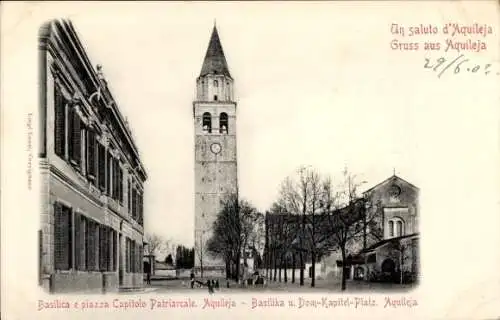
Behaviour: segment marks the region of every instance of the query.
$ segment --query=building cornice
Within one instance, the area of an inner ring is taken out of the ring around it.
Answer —
[[[105,108],[108,110],[118,125],[117,128],[125,138],[127,144],[140,168],[141,174],[145,181],[147,177],[146,171],[141,161],[139,153],[129,130],[125,124],[125,122],[112,95],[104,81],[101,81],[97,75],[84,49],[74,28],[70,22],[64,20],[58,21],[55,20],[48,24],[52,24],[53,29],[46,25],[40,30],[39,41],[39,48],[53,47],[50,52],[63,61],[65,65],[70,66],[69,70],[73,78],[78,84],[80,90],[85,93],[84,99],[89,101],[90,97],[98,91],[103,93],[102,96],[106,99],[102,99]],[[59,51],[74,55],[77,61],[83,68],[85,74],[77,74],[72,65],[69,61],[59,54]],[[90,81],[92,88],[87,88],[78,78],[84,77]],[[56,33],[63,33],[68,43],[64,46],[65,41],[54,35]],[[74,53],[70,52],[66,52],[70,47]],[[51,31],[56,30],[56,32]]]

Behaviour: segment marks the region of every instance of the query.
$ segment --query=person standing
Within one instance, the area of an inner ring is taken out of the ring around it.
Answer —
[[[191,270],[190,279],[191,285],[191,289],[193,289],[194,288],[195,278],[194,272],[195,271]]]
[[[151,283],[151,267],[149,263],[146,263],[145,266],[144,271],[146,274],[146,282],[149,286]]]

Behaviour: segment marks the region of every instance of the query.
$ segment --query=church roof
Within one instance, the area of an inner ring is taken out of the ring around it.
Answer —
[[[365,194],[366,194],[377,188],[382,185],[391,181],[396,181],[396,180],[406,184],[417,190],[419,190],[419,188],[409,182],[394,174],[390,177],[374,186],[367,190],[362,193]]]
[[[231,77],[224,53],[217,30],[216,26],[214,26],[208,47],[206,53],[202,68],[201,70],[200,77],[212,73],[225,75]]]

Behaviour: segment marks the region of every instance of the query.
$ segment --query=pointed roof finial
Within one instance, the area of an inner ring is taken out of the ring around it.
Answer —
[[[216,27],[216,18],[214,18],[214,27]]]
[[[222,47],[216,26],[215,25],[215,19],[214,21],[214,27],[212,33],[205,56],[201,71],[199,76],[203,76],[207,74],[212,74],[225,75],[231,78],[228,67]]]
[[[397,175],[396,174],[396,171],[394,166],[393,168],[393,176]]]

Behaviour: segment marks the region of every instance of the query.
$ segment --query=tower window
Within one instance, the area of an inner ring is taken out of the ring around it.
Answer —
[[[221,134],[227,134],[228,132],[228,117],[227,113],[223,112],[220,114],[219,121],[220,125],[220,129],[219,130]]]
[[[213,85],[214,83],[214,87],[218,87],[218,81],[216,80],[214,80]]]
[[[204,134],[205,133],[211,133],[212,129],[211,120],[211,115],[209,112],[205,112],[203,115],[203,120],[202,125]]]
[[[214,101],[217,101],[218,100],[218,96],[216,95],[214,95]]]

